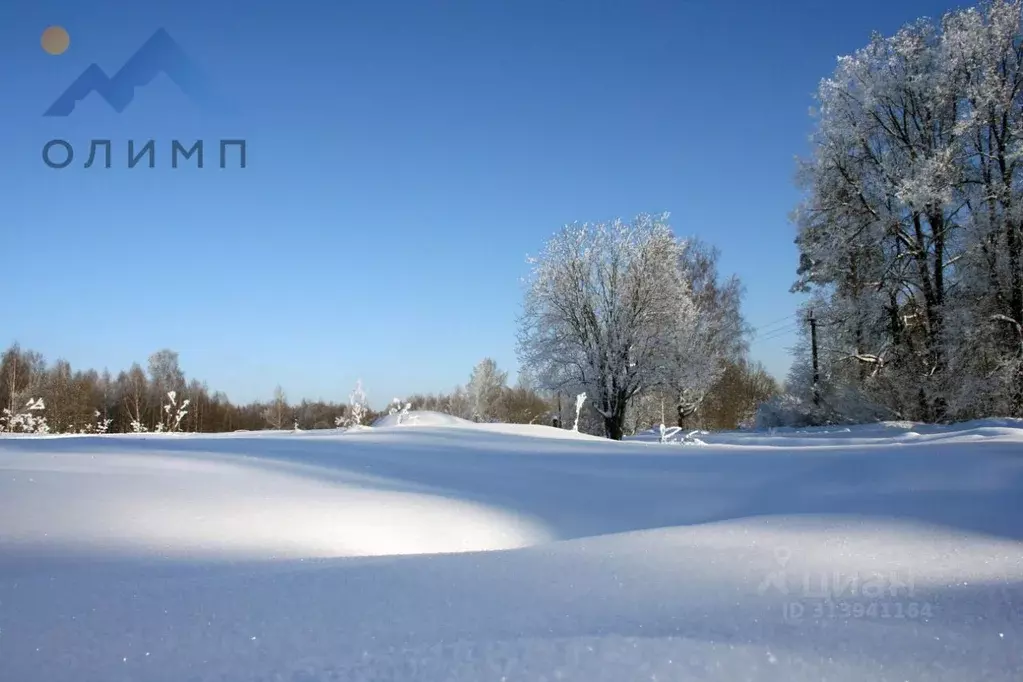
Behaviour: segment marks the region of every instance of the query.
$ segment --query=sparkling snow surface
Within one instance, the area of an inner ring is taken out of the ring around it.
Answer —
[[[211,436],[0,437],[0,679],[4,682],[289,682],[413,680],[417,682],[703,680],[718,681],[1023,680],[1023,422],[987,421],[942,428],[906,424],[766,433],[699,434],[699,444],[659,444],[651,433],[621,444],[541,426],[478,425],[429,413],[411,413],[414,423],[396,424],[395,417],[358,431],[236,433]]]

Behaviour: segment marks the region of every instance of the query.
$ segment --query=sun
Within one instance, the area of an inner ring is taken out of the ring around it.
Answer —
[[[52,55],[59,55],[65,52],[68,48],[70,44],[70,37],[67,31],[61,26],[50,26],[43,31],[41,38],[41,43],[43,50]]]

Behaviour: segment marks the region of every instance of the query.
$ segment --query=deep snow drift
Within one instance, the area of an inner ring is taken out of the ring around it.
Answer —
[[[415,412],[416,422],[348,432],[243,433],[208,436],[0,437],[0,681],[129,682],[383,680],[449,681],[578,680],[1023,680],[1023,422],[980,422],[947,429],[901,424],[777,433],[698,435],[702,445],[657,444],[651,434],[620,444],[540,426],[480,425]]]

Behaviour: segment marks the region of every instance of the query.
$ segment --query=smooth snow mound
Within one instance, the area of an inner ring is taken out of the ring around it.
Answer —
[[[482,431],[497,434],[558,439],[596,441],[606,445],[615,443],[603,437],[578,432],[570,429],[558,428],[549,425],[531,424],[485,423],[471,425]]]
[[[475,422],[449,415],[432,411],[421,410],[419,411],[410,411],[399,425],[398,415],[387,415],[374,422],[373,428],[402,427],[444,427],[462,429],[470,429],[484,433],[558,439],[599,441],[605,444],[610,443],[607,439],[562,428],[557,428],[543,424],[515,424],[495,422]]]
[[[319,467],[249,458],[228,458],[205,452],[187,456],[164,451],[87,454],[83,452],[0,452],[0,557],[21,552],[50,553],[57,549],[75,555],[137,556],[202,559],[270,559],[427,554],[510,549],[550,539],[540,526],[510,512],[468,500],[456,499],[367,474],[331,472]]]
[[[373,423],[373,427],[416,426],[428,426],[432,427],[445,426],[474,426],[473,422],[454,416],[437,412],[424,410],[413,410],[406,415],[399,424],[399,415],[395,414],[383,416]]]

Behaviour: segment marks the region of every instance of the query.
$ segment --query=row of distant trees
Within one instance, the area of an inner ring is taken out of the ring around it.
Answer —
[[[65,359],[47,363],[41,354],[14,344],[4,352],[0,362],[0,430],[14,430],[15,417],[31,412],[44,418],[50,433],[130,432],[150,432],[171,429],[194,432],[219,432],[273,428],[333,428],[351,412],[349,403],[304,400],[290,405],[281,390],[271,401],[233,404],[224,393],[211,390],[207,384],[196,379],[188,380],[180,366],[178,354],[171,350],[161,350],[151,355],[145,368],[137,363],[113,376],[108,370],[74,369]],[[360,419],[367,424],[381,415],[365,407]],[[30,404],[43,406],[38,410],[27,410]],[[179,422],[174,424],[180,411],[184,413]]]
[[[108,370],[75,369],[63,359],[47,363],[40,353],[13,345],[0,356],[0,431],[28,431],[44,424],[48,433],[137,433],[167,431],[204,432],[274,429],[326,429],[371,424],[385,413],[370,409],[360,383],[344,402],[308,401],[291,402],[279,385],[270,400],[238,404],[196,379],[187,379],[176,352],[164,349],[151,355],[145,367],[137,363],[113,376]],[[572,425],[575,396],[542,389],[524,372],[513,386],[494,360],[486,357],[474,367],[465,385],[443,394],[413,395],[399,402],[416,410],[432,410],[479,422]],[[732,428],[749,421],[756,405],[778,390],[773,380],[762,367],[742,361],[728,365],[690,420],[693,428]],[[655,425],[660,417],[654,410],[644,418],[638,411],[628,428],[630,432]],[[583,414],[582,427],[596,433],[602,428],[592,412]]]
[[[576,393],[545,389],[527,372],[521,372],[515,385],[508,385],[506,372],[499,370],[494,360],[487,358],[477,364],[465,386],[459,386],[449,393],[412,395],[409,400],[415,408],[440,412],[475,421],[532,424],[557,424],[567,428],[574,426]],[[752,426],[759,406],[780,392],[777,383],[761,364],[741,358],[735,361],[727,361],[694,410],[686,413],[681,425],[692,429],[723,430]],[[629,435],[663,424],[678,422],[677,406],[668,396],[651,393],[645,400],[636,402],[623,424],[623,432]],[[580,430],[597,435],[606,435],[603,417],[585,401],[580,416]]]

